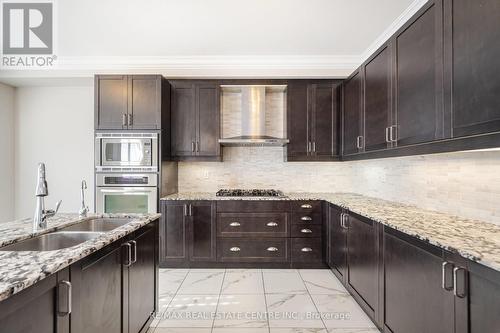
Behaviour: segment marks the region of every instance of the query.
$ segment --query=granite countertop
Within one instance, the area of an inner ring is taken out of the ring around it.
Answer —
[[[398,203],[351,193],[305,193],[285,193],[285,197],[279,198],[251,198],[255,200],[323,200],[344,208],[352,212],[371,219],[382,224],[454,253],[457,253],[464,257],[494,269],[500,271],[500,226],[482,221],[468,219],[444,213],[422,209],[416,206]],[[161,199],[166,200],[247,200],[250,198],[216,197],[215,193],[199,192],[174,193]]]
[[[159,218],[161,214],[137,215],[90,215],[86,218],[79,218],[77,214],[58,214],[48,220],[48,229],[33,234],[32,229],[32,219],[27,219],[4,223],[0,223],[0,247],[40,235],[90,219],[98,217],[130,217],[131,221],[124,225],[104,233],[96,238],[68,248],[52,251],[0,251],[0,301],[4,300],[13,295],[33,285],[48,276],[59,271],[94,252]]]

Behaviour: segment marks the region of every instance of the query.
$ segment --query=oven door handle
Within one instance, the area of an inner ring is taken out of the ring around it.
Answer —
[[[130,187],[132,188],[122,189],[99,189],[100,192],[105,193],[112,193],[131,194],[143,194],[148,195],[152,193],[154,188],[152,186],[151,191],[146,190],[148,189],[143,189],[135,187]]]

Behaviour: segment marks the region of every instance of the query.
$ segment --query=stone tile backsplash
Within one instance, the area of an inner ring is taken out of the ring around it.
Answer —
[[[466,152],[351,162],[323,162],[319,163],[284,162],[284,147],[224,147],[224,162],[179,162],[179,192],[214,192],[221,188],[273,188],[289,192],[351,192],[419,206],[425,208],[482,220],[500,225],[500,151],[486,151]]]

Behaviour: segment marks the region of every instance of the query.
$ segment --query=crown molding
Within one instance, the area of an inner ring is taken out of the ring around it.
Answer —
[[[427,0],[414,0],[404,12],[394,20],[392,24],[364,51],[360,57],[360,62],[358,66],[362,64],[365,61],[374,53],[386,42],[387,42],[392,35],[399,29],[421,8],[429,1]]]

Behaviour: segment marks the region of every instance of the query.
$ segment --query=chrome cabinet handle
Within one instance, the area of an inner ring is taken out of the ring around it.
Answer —
[[[132,114],[128,114],[128,126],[132,126],[133,122],[133,116]]]
[[[363,142],[363,136],[358,136],[356,139],[356,146],[358,149],[362,149],[363,147],[362,140]]]
[[[193,208],[191,204],[189,206],[189,216],[193,216]]]
[[[197,152],[201,151],[199,149],[199,141],[196,141],[195,144],[195,151]]]
[[[57,292],[57,303],[58,301],[57,307],[57,311],[60,316],[65,316],[71,314],[72,310],[72,286],[71,282],[65,280],[61,280],[58,285]],[[65,310],[61,310],[61,302],[60,298],[62,293],[61,292],[61,287],[64,286],[67,288],[66,293],[66,308]]]
[[[184,210],[184,216],[188,216],[187,208],[187,204],[184,204],[183,208]]]
[[[231,247],[230,250],[232,252],[239,252],[242,250],[238,247]]]
[[[265,225],[269,227],[274,227],[278,226],[278,223],[274,222],[269,222]]]
[[[312,221],[312,218],[308,216],[302,216],[301,219],[303,221]]]
[[[122,117],[122,125],[123,127],[127,126],[127,114],[123,114]]]
[[[341,217],[341,225],[344,229],[348,229],[348,224],[347,224],[349,216],[348,214],[344,213],[343,213]]]
[[[278,248],[274,247],[269,247],[268,246],[267,251],[272,252],[277,252],[278,250]]]
[[[394,125],[390,127],[390,140],[391,142],[395,142],[399,141],[397,139],[397,127],[398,126]]]
[[[313,251],[312,248],[308,247],[305,247],[301,249],[301,252],[312,252]]]
[[[312,207],[312,205],[308,204],[302,204],[300,207],[303,209],[311,209]]]
[[[453,292],[455,296],[461,298],[465,298],[467,295],[467,272],[465,268],[461,267],[455,267],[453,270]],[[463,284],[463,292],[459,292],[458,289],[458,280],[457,276],[460,271],[462,271],[464,275],[463,276],[464,283]]]
[[[132,246],[133,250],[131,251],[133,254],[132,264],[136,263],[137,261],[137,242],[134,240],[130,241],[130,242]]]
[[[301,233],[312,233],[312,230],[304,228],[305,229],[301,229]]]
[[[315,152],[316,152],[316,143],[314,140],[312,143],[312,151]]]
[[[312,149],[311,148],[311,143],[312,142],[308,141],[307,146],[307,152],[310,153]]]
[[[341,228],[345,228],[344,225],[344,215],[346,214],[342,213],[340,215],[340,224]]]
[[[127,263],[123,265],[126,267],[130,267],[132,264],[132,246],[131,244],[127,242],[128,243],[123,244],[123,246],[127,247]]]
[[[193,140],[191,143],[191,152],[195,152],[195,143]]]
[[[454,279],[452,279],[452,284],[451,286],[447,286],[447,281],[446,276],[447,268],[450,264],[452,268],[454,265],[451,263],[447,262],[443,262],[442,265],[442,288],[445,290],[449,291],[453,290],[454,286]]]
[[[390,135],[390,127],[386,127],[385,131],[385,135],[386,143],[390,143],[391,142]]]
[[[239,227],[241,224],[238,222],[233,222],[229,224],[231,227]]]

